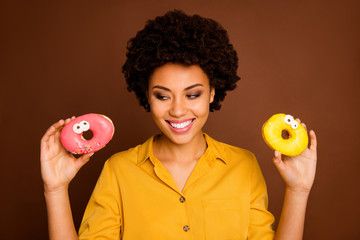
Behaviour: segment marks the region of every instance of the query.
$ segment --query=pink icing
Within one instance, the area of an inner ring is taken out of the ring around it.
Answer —
[[[114,133],[114,127],[112,122],[107,116],[91,113],[89,113],[78,117],[66,124],[62,130],[61,135],[61,141],[65,149],[70,152],[74,154],[84,154],[88,153],[95,152],[101,149],[111,140]],[[74,133],[74,125],[79,124],[83,121],[86,121],[90,126],[89,130],[92,131],[93,135],[92,139],[88,140],[82,138],[83,132],[79,133]]]

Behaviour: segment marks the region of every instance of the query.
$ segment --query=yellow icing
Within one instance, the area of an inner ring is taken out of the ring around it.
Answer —
[[[308,137],[307,132],[304,127],[299,123],[297,129],[293,129],[289,124],[285,123],[285,118],[286,114],[281,113],[274,115],[265,122],[262,128],[262,135],[265,141],[269,147],[280,152],[282,154],[289,156],[296,156],[300,154],[307,148],[308,144]],[[286,130],[290,135],[288,139],[284,139],[282,136],[282,130]]]

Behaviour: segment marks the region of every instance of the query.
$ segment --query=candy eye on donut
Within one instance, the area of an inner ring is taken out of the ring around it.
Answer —
[[[296,129],[298,128],[299,124],[296,120],[293,120],[290,125],[291,125],[291,128],[295,130]]]
[[[89,130],[90,128],[90,124],[86,121],[81,121],[80,123],[76,124],[73,125],[73,131],[77,134],[82,134],[80,133],[85,132]]]
[[[292,123],[294,119],[293,116],[289,115],[286,115],[284,121],[285,119],[285,123],[291,125],[291,123]]]
[[[88,131],[90,128],[90,124],[86,121],[82,121],[81,120],[80,125],[82,128],[83,132]]]
[[[73,131],[78,134],[81,134],[83,131],[82,125],[78,124],[74,124],[73,127]]]

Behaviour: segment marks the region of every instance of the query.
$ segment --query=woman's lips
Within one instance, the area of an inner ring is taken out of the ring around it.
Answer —
[[[193,124],[195,119],[188,119],[186,120],[178,120],[166,121],[168,124],[171,130],[177,133],[182,133],[187,132],[191,128]]]

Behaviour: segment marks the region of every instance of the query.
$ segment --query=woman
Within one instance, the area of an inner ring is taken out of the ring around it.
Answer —
[[[123,67],[129,90],[135,92],[140,103],[152,116],[161,133],[151,137],[143,144],[112,156],[106,163],[86,209],[78,236],[73,223],[68,194],[68,185],[81,167],[88,161],[92,154],[88,154],[76,159],[64,150],[59,139],[61,128],[72,119],[61,120],[49,128],[41,141],[41,167],[48,213],[50,239],[269,239],[302,239],[305,212],[308,196],[314,180],[316,164],[316,137],[314,132],[310,131],[311,145],[300,156],[282,159],[280,154],[276,151],[273,160],[286,184],[285,198],[278,228],[275,237],[271,226],[274,220],[272,215],[267,210],[267,194],[264,180],[254,155],[246,150],[218,142],[201,131],[210,111],[219,110],[227,91],[234,89],[239,78],[236,74],[238,59],[225,30],[215,21],[197,16],[189,16],[180,11],[172,11],[149,22],[128,44],[127,60]]]

